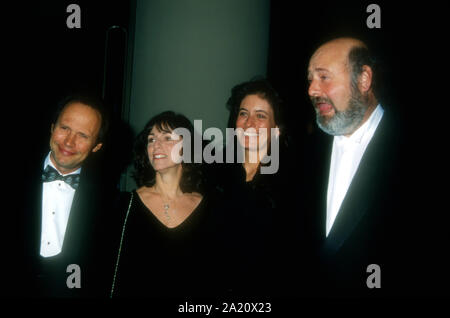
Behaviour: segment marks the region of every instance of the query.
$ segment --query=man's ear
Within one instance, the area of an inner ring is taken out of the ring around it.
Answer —
[[[358,82],[358,87],[361,93],[367,93],[370,89],[372,85],[372,81],[373,73],[371,67],[367,65],[363,65],[361,74],[359,75]]]
[[[98,143],[92,150],[93,154],[94,153],[101,149],[102,145],[103,145],[102,143]]]

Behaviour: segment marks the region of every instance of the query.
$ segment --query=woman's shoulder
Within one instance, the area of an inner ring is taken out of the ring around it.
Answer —
[[[149,205],[148,204],[148,202],[151,202],[156,199],[159,195],[159,194],[154,191],[153,187],[147,187],[143,186],[134,190],[134,195],[138,197],[140,201],[144,203],[145,206]]]
[[[186,198],[194,202],[200,202],[204,197],[201,193],[195,192],[191,192],[189,193],[185,193]]]
[[[204,196],[201,194],[197,192],[191,192],[189,193],[184,193],[185,201],[184,201],[187,207],[188,206],[190,210],[194,211],[203,206],[205,202],[204,200]]]

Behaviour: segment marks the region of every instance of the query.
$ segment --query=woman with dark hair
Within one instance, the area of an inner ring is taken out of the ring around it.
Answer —
[[[191,162],[190,158],[181,158],[184,152],[193,153],[184,148],[190,143],[182,138],[194,138],[194,130],[189,120],[182,115],[169,111],[160,114],[150,120],[136,138],[134,149],[135,180],[138,188],[122,197],[118,206],[124,216],[114,273],[111,296],[139,297],[156,296],[160,297],[175,296],[202,295],[202,282],[207,279],[206,261],[203,257],[204,253],[205,234],[206,210],[201,188],[201,176],[199,167]],[[182,127],[188,134],[177,133]],[[178,146],[181,141],[183,148]]]
[[[280,143],[280,133],[285,129],[283,124],[281,108],[282,102],[277,92],[266,79],[255,79],[235,86],[232,90],[231,95],[227,102],[227,107],[230,112],[228,123],[228,127],[233,128],[237,131],[237,141],[236,146],[240,148],[243,153],[243,167],[246,173],[246,181],[251,182],[261,171],[261,166],[266,165],[262,161],[265,156],[270,156],[271,161],[279,161],[279,152],[270,153],[273,142]],[[270,162],[279,168],[279,163]],[[272,174],[276,173],[278,169],[274,169]],[[235,146],[234,143],[226,146]]]
[[[288,170],[282,159],[286,144],[283,140],[285,134],[281,109],[281,100],[277,93],[266,79],[256,79],[238,85],[233,88],[227,106],[230,111],[228,126],[236,130],[234,143],[229,141],[227,147],[236,147],[234,154],[242,153],[244,157],[240,161],[237,155],[233,164],[216,165],[211,174],[216,181],[215,187],[222,191],[222,203],[217,216],[218,238],[225,257],[217,262],[225,265],[228,278],[224,280],[224,288],[234,295],[253,296],[269,296],[277,294],[281,277],[278,265],[284,265],[282,261],[285,232],[288,228],[285,222],[292,212],[289,206],[288,190],[286,186],[287,180],[283,178],[284,171]],[[277,169],[264,170],[268,165],[273,165]],[[268,156],[271,161],[266,161]]]

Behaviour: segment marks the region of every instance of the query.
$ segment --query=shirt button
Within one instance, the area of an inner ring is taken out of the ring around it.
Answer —
[[[47,245],[50,245],[50,242],[47,242]]]
[[[55,215],[55,212],[53,210],[52,215]]]

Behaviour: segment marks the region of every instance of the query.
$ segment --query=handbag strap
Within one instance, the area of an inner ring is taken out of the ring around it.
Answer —
[[[121,235],[119,247],[114,272],[113,280],[111,289],[110,294],[110,298],[114,297],[113,296],[116,281],[116,277],[119,265],[120,258],[121,254],[123,240],[125,232],[127,221],[132,203],[133,199],[133,192],[131,192],[131,196],[127,211],[124,222]]]

